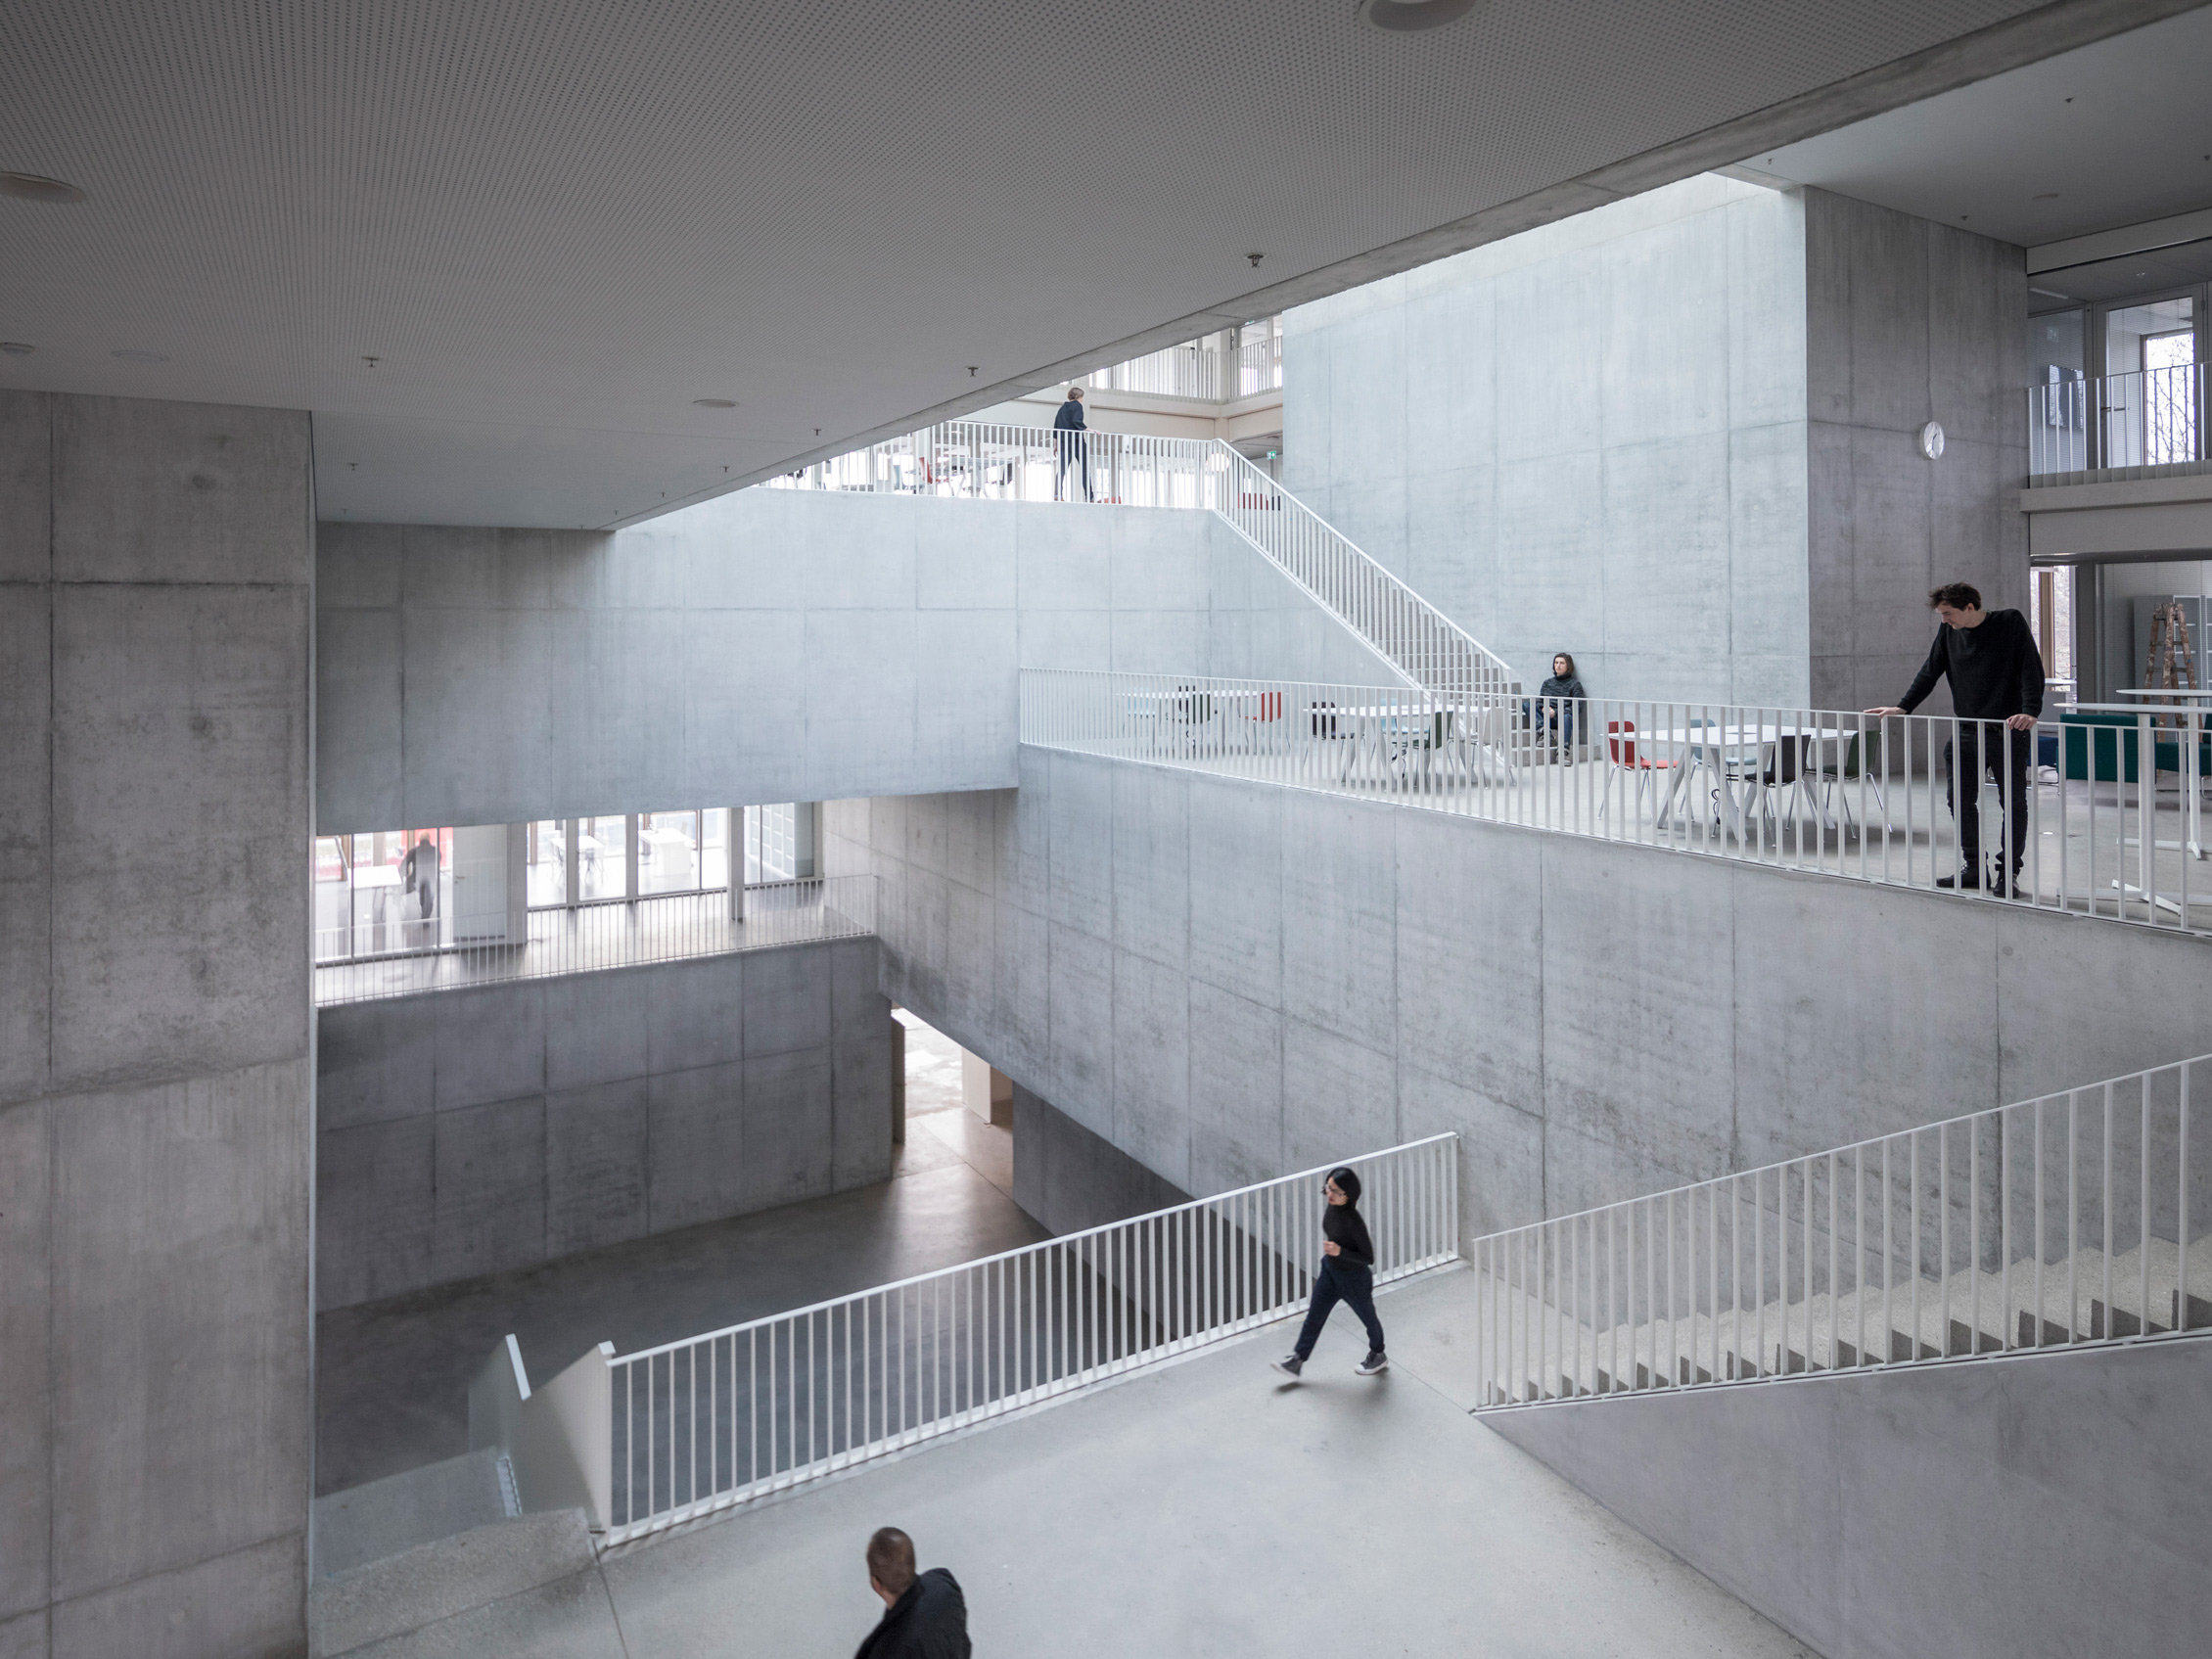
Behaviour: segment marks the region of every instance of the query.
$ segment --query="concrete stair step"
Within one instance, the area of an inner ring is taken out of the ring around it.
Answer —
[[[515,1517],[521,1512],[513,1478],[499,1453],[484,1450],[418,1468],[319,1498],[312,1504],[317,1576],[332,1577],[432,1541]]]
[[[594,1556],[582,1509],[536,1513],[481,1526],[424,1543],[316,1582],[309,1595],[310,1659],[332,1659],[484,1605],[564,1579],[592,1565]]]

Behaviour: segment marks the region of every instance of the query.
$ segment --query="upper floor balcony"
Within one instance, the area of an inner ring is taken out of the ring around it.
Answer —
[[[2208,469],[2205,441],[2206,367],[2202,362],[2184,361],[2135,372],[2089,377],[2053,367],[2046,384],[2028,388],[2029,485],[2043,487],[2191,475]]]

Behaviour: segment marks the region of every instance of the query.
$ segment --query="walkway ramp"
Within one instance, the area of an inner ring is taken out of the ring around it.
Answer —
[[[1083,1659],[1129,1654],[1276,1655],[1314,1641],[1378,1653],[1780,1659],[1810,1651],[1470,1418],[1453,1396],[1469,1274],[1448,1267],[1384,1294],[1378,1308],[1393,1334],[1394,1369],[1378,1380],[1353,1377],[1359,1338],[1341,1315],[1298,1386],[1266,1368],[1293,1328],[1278,1324],[997,1426],[958,1434],[918,1452],[608,1552],[597,1564],[358,1652],[359,1659],[555,1653],[579,1659],[849,1652],[880,1612],[861,1572],[860,1551],[874,1527],[896,1523],[914,1535],[926,1564],[949,1567],[967,1594],[977,1652]]]

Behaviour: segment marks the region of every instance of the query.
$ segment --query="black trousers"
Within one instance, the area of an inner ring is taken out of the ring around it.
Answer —
[[[2037,733],[2012,731],[2001,721],[1960,721],[1956,744],[1946,746],[1947,799],[1958,826],[1962,865],[1975,870],[1981,856],[1980,795],[1984,777],[1997,779],[2010,830],[2010,859],[2005,874],[2017,874],[2024,857],[2029,827],[2029,777],[2036,754]]]
[[[1067,475],[1072,463],[1080,463],[1082,484],[1085,501],[1093,499],[1088,461],[1087,434],[1078,430],[1062,429],[1056,434],[1058,456],[1055,488],[1055,499],[1064,493]]]
[[[1384,1332],[1375,1313],[1372,1295],[1372,1271],[1367,1267],[1341,1266],[1336,1258],[1324,1258],[1322,1267],[1315,1279],[1308,1313],[1294,1350],[1301,1361],[1311,1357],[1322,1329],[1339,1301],[1350,1307],[1365,1326],[1371,1352],[1385,1351]]]

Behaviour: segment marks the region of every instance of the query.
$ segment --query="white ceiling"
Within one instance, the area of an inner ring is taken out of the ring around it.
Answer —
[[[36,346],[0,359],[0,386],[310,408],[315,413],[320,512],[359,520],[596,526],[632,520],[933,412],[983,405],[1065,371],[1376,275],[2172,11],[2168,0],[1496,0],[1438,32],[1393,36],[1356,24],[1352,0],[1124,0],[1112,6],[819,0],[788,7],[684,0],[10,0],[0,53],[0,166],[81,185],[90,200],[73,207],[0,197],[0,338]]]
[[[1749,160],[1753,170],[1826,189],[2028,247],[2212,207],[2212,12],[2199,10],[2053,57]]]

